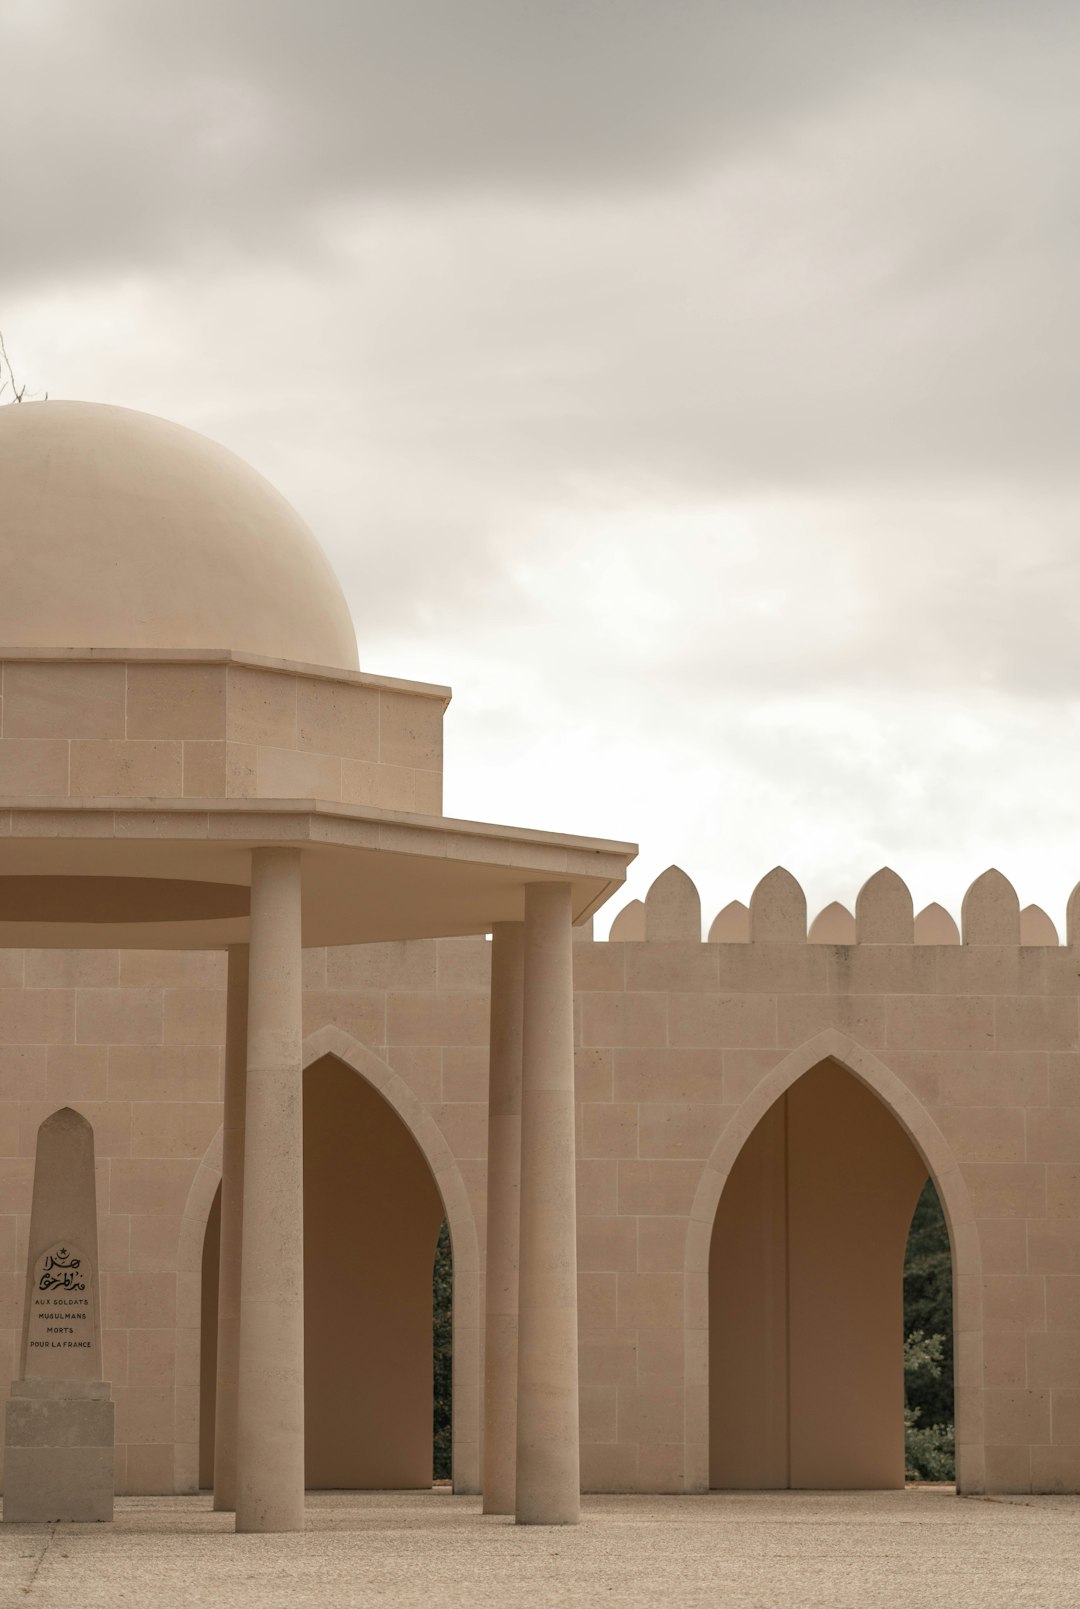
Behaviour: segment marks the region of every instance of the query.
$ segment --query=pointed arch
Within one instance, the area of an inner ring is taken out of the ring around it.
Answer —
[[[687,1462],[686,1490],[708,1491],[709,1258],[712,1233],[724,1186],[742,1148],[767,1111],[799,1078],[824,1061],[833,1060],[871,1090],[900,1124],[920,1154],[936,1186],[948,1226],[952,1251],[956,1348],[956,1439],[958,1492],[968,1494],[984,1490],[982,1362],[982,1272],[981,1249],[970,1196],[960,1168],[939,1127],[912,1091],[878,1056],[840,1029],[826,1029],[789,1053],[764,1076],[735,1111],[715,1145],[703,1171],[692,1205],[686,1243],[684,1300]]]
[[[474,1494],[480,1492],[480,1349],[481,1345],[480,1256],[476,1223],[462,1173],[449,1145],[434,1119],[404,1080],[370,1048],[335,1025],[326,1025],[304,1038],[303,1069],[329,1054],[373,1087],[393,1109],[411,1135],[432,1174],[445,1209],[453,1251],[454,1285],[453,1316],[453,1460],[455,1492]],[[177,1339],[189,1357],[198,1360],[201,1319],[201,1267],[206,1225],[221,1178],[222,1131],[219,1127],[200,1164],[190,1187],[182,1221],[178,1261],[178,1328],[186,1332]],[[176,1489],[181,1492],[198,1491],[199,1392],[197,1388],[190,1394],[177,1392],[175,1439],[177,1444]]]

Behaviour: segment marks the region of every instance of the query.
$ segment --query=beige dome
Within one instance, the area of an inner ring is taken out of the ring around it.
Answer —
[[[116,407],[79,402],[52,401],[0,406],[0,645],[7,647],[222,649],[352,670],[357,667],[356,639],[348,607],[330,563],[309,528],[270,484],[235,455],[195,432],[150,415]]]

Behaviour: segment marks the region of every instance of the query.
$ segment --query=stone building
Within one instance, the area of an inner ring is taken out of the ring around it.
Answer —
[[[1080,894],[1071,897],[1066,941],[994,871],[968,889],[959,926],[936,905],[916,916],[903,882],[882,870],[862,888],[854,914],[832,905],[810,925],[799,884],[777,869],[707,930],[692,881],[672,867],[595,942],[590,914],[619,888],[633,847],[442,818],[441,727],[449,692],[360,672],[344,600],[314,539],[266,484],[198,436],[120,410],[52,403],[0,410],[0,659],[0,1234],[3,1362],[17,1376],[35,1134],[47,1115],[70,1105],[94,1126],[105,1370],[115,1398],[117,1492],[187,1492],[212,1483],[248,1529],[292,1529],[299,1470],[316,1487],[426,1486],[431,1481],[431,1261],[439,1223],[448,1221],[454,1256],[454,1485],[524,1519],[573,1518],[569,1485],[589,1491],[696,1492],[714,1488],[876,1488],[903,1483],[902,1268],[910,1215],[929,1173],[949,1219],[955,1287],[958,1485],[965,1493],[1080,1490]],[[244,1370],[270,1428],[245,1427]]]

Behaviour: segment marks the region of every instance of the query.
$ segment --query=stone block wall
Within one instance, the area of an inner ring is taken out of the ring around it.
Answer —
[[[873,1090],[906,1130],[933,1172],[951,1222],[957,1291],[959,1437],[967,1490],[1080,1490],[1080,939],[1022,944],[1020,907],[1006,880],[989,873],[968,891],[961,942],[922,943],[904,885],[882,873],[862,891],[850,943],[808,941],[803,893],[786,873],[773,873],[734,915],[745,937],[701,943],[701,908],[689,879],[672,870],[631,918],[639,935],[575,944],[583,1482],[591,1490],[700,1491],[708,1481],[709,1242],[724,1180],[757,1122],[799,1076],[826,1061],[838,1062]],[[119,1491],[191,1490],[197,1473],[199,1273],[203,1231],[218,1180],[224,968],[221,955],[102,951],[0,952],[0,1366],[15,1367],[35,1131],[48,1112],[70,1103],[92,1121],[97,1141],[106,1359],[117,1401]],[[464,1481],[476,1481],[485,1188],[488,945],[480,938],[306,952],[305,1023],[309,1058],[333,1052],[378,1087],[412,1129],[440,1186],[456,1239],[457,1411]]]
[[[443,716],[447,693],[355,672],[322,673],[221,655],[190,654],[172,661],[161,655],[110,662],[107,657],[52,659],[28,654],[0,665],[0,795],[24,799],[159,798],[307,798],[433,814],[441,812]]]

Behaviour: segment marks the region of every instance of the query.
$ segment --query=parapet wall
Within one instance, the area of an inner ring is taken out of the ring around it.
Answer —
[[[1034,903],[1021,909],[1014,888],[1000,872],[991,868],[972,883],[963,899],[960,927],[940,904],[932,903],[916,914],[906,884],[887,867],[870,877],[858,893],[854,915],[838,902],[829,903],[807,927],[807,902],[800,884],[783,867],[776,867],[757,884],[748,906],[735,899],[714,917],[707,934],[708,943],[804,942],[834,945],[875,944],[1058,946],[1060,938],[1050,917]],[[671,866],[653,882],[644,900],[633,900],[615,916],[608,938],[613,941],[700,941],[702,934],[701,900],[693,881],[678,866]],[[1080,883],[1068,900],[1066,945],[1080,944]]]

